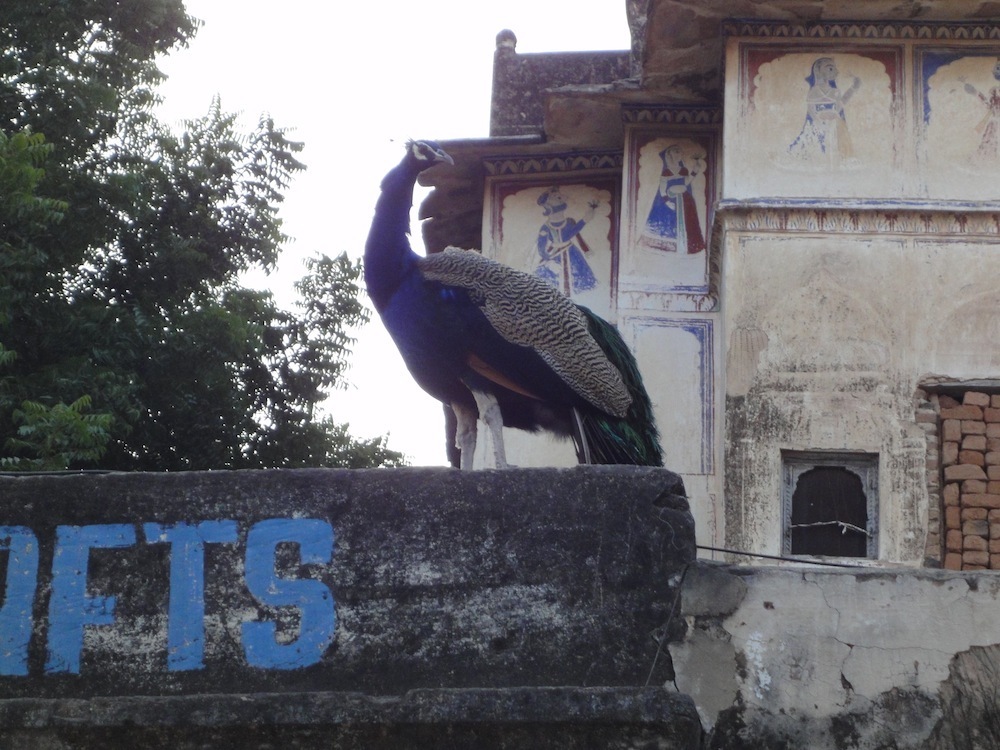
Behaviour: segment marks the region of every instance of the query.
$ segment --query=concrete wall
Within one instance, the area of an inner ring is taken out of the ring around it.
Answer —
[[[592,733],[612,746],[651,737],[677,748],[696,748],[701,732],[690,699],[662,687],[670,672],[660,647],[681,634],[676,612],[680,569],[694,558],[693,526],[680,477],[661,469],[607,468],[468,473],[448,470],[233,472],[0,477],[0,747],[81,747],[117,745],[182,747],[245,742],[259,725],[258,746],[278,739],[297,747],[440,747],[445,740],[469,747],[521,747],[569,736],[569,747],[585,747]]]
[[[860,571],[810,567],[727,567],[702,563],[689,569],[685,577],[682,612],[689,628],[685,642],[671,647],[678,688],[693,697],[709,735],[705,747],[729,750],[795,748],[827,750],[992,748],[1000,745],[1000,727],[995,710],[1000,681],[1000,581],[988,574],[903,570]]]

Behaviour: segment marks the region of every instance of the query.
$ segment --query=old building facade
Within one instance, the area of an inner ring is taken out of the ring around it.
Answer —
[[[627,4],[634,48],[620,53],[520,55],[511,31],[497,36],[491,138],[449,143],[457,169],[429,177],[436,188],[424,206],[428,247],[468,246],[544,278],[615,322],[636,353],[656,408],[668,468],[683,474],[697,522],[699,545],[761,554],[866,559],[878,563],[982,569],[1000,565],[1000,302],[993,279],[1000,266],[995,249],[1000,227],[1000,10],[987,3],[916,2],[905,15],[891,2],[691,3],[656,1]],[[512,436],[514,464],[573,463],[571,448]]]

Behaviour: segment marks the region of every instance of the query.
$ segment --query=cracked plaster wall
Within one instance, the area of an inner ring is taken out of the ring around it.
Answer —
[[[714,748],[748,748],[938,748],[952,747],[956,728],[975,726],[980,734],[994,731],[986,714],[991,701],[980,701],[979,715],[969,717],[970,700],[955,699],[955,694],[983,693],[982,680],[996,687],[1000,618],[996,618],[1000,579],[989,575],[925,570],[845,570],[795,567],[741,568],[701,563],[686,576],[682,613],[689,627],[686,642],[671,648],[679,690],[692,695]],[[979,676],[973,689],[967,675],[970,653]]]

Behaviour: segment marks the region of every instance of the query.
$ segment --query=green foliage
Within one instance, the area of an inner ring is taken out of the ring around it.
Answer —
[[[83,396],[72,403],[49,406],[33,401],[26,401],[13,412],[13,421],[18,424],[17,436],[6,439],[5,449],[14,455],[0,457],[0,466],[7,470],[26,471],[44,471],[65,470],[75,465],[93,463],[100,459],[110,438],[111,414],[86,414],[92,402],[88,396]]]
[[[177,134],[158,122],[151,109],[159,76],[154,57],[187,42],[197,27],[179,0],[85,0],[40,4],[35,0],[6,0],[0,7],[0,367],[0,457],[6,464],[158,470],[398,463],[400,458],[380,441],[353,442],[343,427],[317,415],[319,402],[342,380],[352,340],[347,332],[367,317],[358,301],[360,268],[345,257],[315,259],[298,288],[302,300],[295,314],[279,309],[269,294],[243,288],[239,276],[249,268],[274,266],[285,238],[278,213],[284,192],[301,165],[296,157],[301,148],[266,116],[247,132],[215,101],[206,116],[188,121]]]

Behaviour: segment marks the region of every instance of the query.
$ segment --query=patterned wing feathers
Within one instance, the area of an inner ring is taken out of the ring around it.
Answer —
[[[617,417],[625,415],[632,400],[621,375],[589,332],[586,318],[568,298],[540,279],[487,258],[476,252],[448,247],[445,251],[422,258],[419,263],[423,277],[443,284],[467,289],[495,330],[509,342],[532,348],[560,378],[580,396],[599,409]]]

